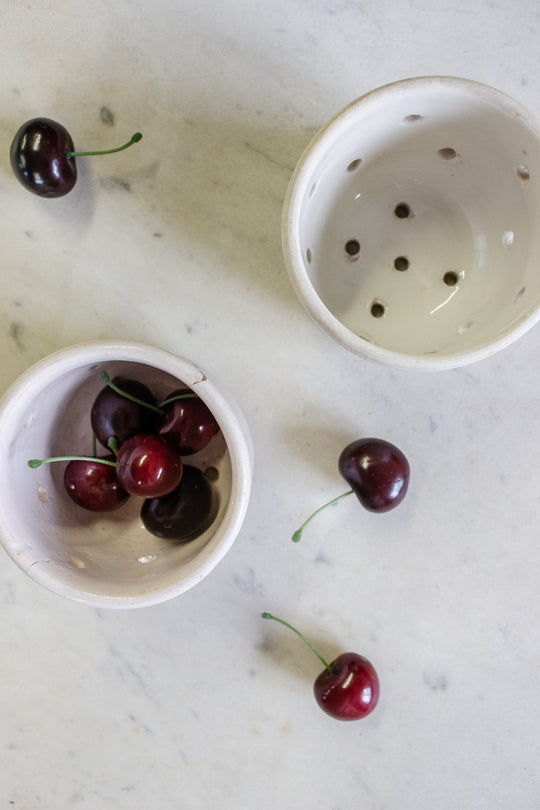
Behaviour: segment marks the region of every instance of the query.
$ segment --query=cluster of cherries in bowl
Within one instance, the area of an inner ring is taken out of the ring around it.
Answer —
[[[27,461],[31,469],[53,461],[67,461],[63,479],[65,490],[72,500],[81,507],[94,512],[111,512],[119,508],[132,496],[142,497],[141,519],[146,529],[156,536],[182,542],[193,540],[210,526],[214,509],[214,494],[209,476],[197,467],[186,462],[186,458],[204,449],[219,430],[219,425],[207,405],[190,389],[178,388],[158,404],[150,389],[140,381],[122,377],[110,378],[103,370],[99,376],[106,384],[97,395],[91,407],[90,418],[95,447],[98,443],[109,451],[103,456],[61,456]]]

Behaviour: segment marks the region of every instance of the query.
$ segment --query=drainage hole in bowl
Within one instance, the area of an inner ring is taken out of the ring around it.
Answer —
[[[381,318],[385,312],[385,308],[383,304],[377,301],[373,301],[370,311],[372,316],[376,318]]]
[[[395,206],[394,212],[395,216],[401,219],[407,218],[411,215],[410,206],[406,203],[402,202]]]
[[[528,181],[530,178],[530,173],[527,167],[521,164],[516,166],[516,172],[518,176],[521,180]]]
[[[456,150],[450,147],[446,147],[438,150],[438,153],[441,158],[445,160],[452,160],[456,158],[457,154]]]
[[[404,256],[398,256],[394,261],[394,268],[399,271],[406,271],[409,266],[409,260]]]
[[[310,248],[307,248],[306,253],[306,259],[309,265],[312,261],[312,252]]]
[[[345,247],[345,251],[348,256],[351,260],[355,260],[358,258],[360,251],[360,243],[355,239],[351,239],[346,242]]]
[[[349,172],[353,172],[357,170],[360,165],[361,165],[362,161],[359,157],[358,159],[353,160],[347,167],[347,171]]]
[[[458,282],[459,276],[455,271],[449,271],[444,274],[443,279],[444,283],[448,286],[455,286]]]
[[[407,124],[411,123],[415,123],[423,118],[423,116],[419,114],[409,114],[403,118],[403,122]]]

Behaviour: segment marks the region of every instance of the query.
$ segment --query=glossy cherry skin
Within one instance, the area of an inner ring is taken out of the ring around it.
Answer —
[[[192,465],[184,465],[182,478],[178,486],[170,493],[160,498],[146,499],[141,510],[141,519],[146,529],[156,536],[183,543],[193,540],[205,531],[211,522],[213,513],[213,496],[212,487],[202,471]]]
[[[126,502],[130,495],[119,485],[115,468],[100,462],[79,459],[68,462],[64,474],[64,486],[71,499],[80,506],[90,511],[101,512],[108,512],[116,510]],[[114,461],[114,456],[110,455],[105,458]]]
[[[314,685],[314,695],[319,706],[329,715],[336,719],[348,721],[364,718],[374,710],[379,698],[379,682],[377,674],[373,666],[368,659],[354,652],[344,652],[329,664],[330,671],[325,668],[316,679]]]
[[[155,434],[137,434],[124,442],[119,448],[116,458],[117,467],[116,472],[119,483],[128,493],[146,498],[162,497],[176,488],[181,481],[183,465],[181,457],[170,443]]]
[[[17,178],[29,191],[43,197],[53,198],[63,196],[72,190],[77,180],[77,170],[75,158],[68,157],[68,153],[74,151],[73,141],[67,130],[60,124],[48,118],[36,118],[28,121],[19,128],[11,144],[10,153],[11,166]]]
[[[216,420],[208,407],[199,397],[193,396],[191,391],[187,389],[179,389],[171,394],[170,397],[191,394],[189,398],[177,400],[163,407],[164,412],[159,429],[159,434],[173,443],[182,456],[193,454],[206,447],[219,428]]]
[[[106,385],[97,395],[92,406],[90,417],[92,429],[97,439],[104,447],[108,447],[108,442],[111,437],[115,437],[120,445],[129,438],[139,433],[149,433],[153,431],[158,415],[151,410],[130,400],[113,390],[110,386]],[[147,386],[135,380],[116,376],[112,381],[119,388],[137,398],[152,405],[156,404],[155,399]]]
[[[358,439],[345,447],[340,456],[338,463],[339,471],[349,484],[364,507],[373,512],[385,512],[397,506],[405,496],[408,487],[410,471],[409,464],[405,456],[396,446],[384,440],[374,438]]]

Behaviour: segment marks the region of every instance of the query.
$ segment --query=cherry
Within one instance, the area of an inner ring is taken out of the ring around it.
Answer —
[[[73,459],[67,464],[64,474],[64,486],[71,499],[80,506],[90,511],[103,512],[113,511],[122,506],[130,496],[118,483],[115,467],[108,464],[103,464],[101,459]],[[105,459],[114,462],[114,456],[110,455]]]
[[[180,456],[172,445],[164,439],[154,434],[138,434],[129,438],[120,445],[116,458],[116,472],[119,483],[128,493],[148,498],[161,497],[175,489],[181,481],[183,464]]]
[[[10,148],[10,160],[12,168],[17,178],[29,191],[43,197],[53,198],[64,196],[72,190],[77,180],[77,168],[75,158],[79,156],[108,154],[122,150],[141,140],[143,134],[135,133],[128,143],[115,149],[86,152],[76,152],[70,135],[63,125],[48,118],[34,118],[24,123],[16,133]]]
[[[336,719],[347,720],[361,719],[371,713],[376,707],[379,697],[379,682],[375,669],[369,660],[354,652],[345,652],[336,657],[317,677],[314,684],[314,692],[318,705],[328,714]]]
[[[173,446],[164,439],[154,434],[138,434],[121,443],[116,456],[116,461],[109,459],[85,456],[62,456],[43,459],[32,459],[27,462],[29,467],[34,469],[46,463],[62,461],[73,461],[90,462],[114,468],[118,483],[127,493],[148,498],[157,498],[167,494],[176,488],[182,477],[182,459]]]
[[[173,392],[159,407],[164,411],[158,433],[170,441],[177,449],[181,455],[191,455],[205,448],[219,428],[216,420],[209,408],[202,400],[187,389],[180,389]]]
[[[132,436],[141,433],[149,433],[153,431],[160,411],[156,406],[156,401],[149,389],[143,383],[127,378],[115,377],[111,382],[106,373],[102,372],[100,376],[108,383],[97,395],[92,406],[90,417],[92,429],[99,442],[105,447],[109,447],[109,442],[114,437],[119,445]]]
[[[62,125],[47,118],[35,118],[22,125],[16,133],[10,148],[10,159],[12,168],[19,181],[30,191],[44,197],[60,197],[71,191],[77,181],[77,169],[75,160],[67,156],[74,151],[73,139]]]
[[[408,488],[410,472],[409,464],[404,454],[396,446],[385,440],[374,438],[367,438],[354,441],[345,447],[340,455],[338,462],[338,470],[352,488],[315,510],[292,536],[293,542],[299,542],[304,528],[320,511],[343,498],[354,493],[365,508],[374,512],[386,512],[396,507],[404,498]]]
[[[376,707],[379,697],[379,681],[376,671],[369,660],[355,652],[346,652],[339,655],[329,664],[306,638],[291,624],[268,613],[263,611],[262,618],[275,620],[295,632],[311,649],[323,664],[324,668],[314,681],[314,696],[321,709],[333,718],[345,721],[361,719],[370,714]]]
[[[370,511],[384,512],[394,508],[402,501],[407,491],[410,471],[408,462],[402,451],[389,442],[379,439],[367,438],[356,440],[345,447],[339,458],[338,467],[341,474],[350,485],[363,506]]]
[[[184,465],[182,478],[178,486],[170,493],[162,497],[145,500],[141,510],[141,519],[146,529],[156,536],[176,541],[187,542],[194,539],[204,532],[211,522],[213,509],[213,500],[212,487],[202,471],[192,465]]]

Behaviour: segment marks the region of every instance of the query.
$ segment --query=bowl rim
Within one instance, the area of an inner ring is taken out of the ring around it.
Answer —
[[[253,446],[248,424],[235,399],[214,375],[209,379],[204,371],[190,360],[164,349],[134,341],[103,339],[78,343],[55,351],[34,363],[15,379],[0,398],[0,434],[4,421],[17,411],[21,396],[28,402],[43,388],[39,380],[57,378],[80,367],[106,361],[133,362],[153,367],[177,377],[196,391],[216,416],[226,442],[231,464],[231,494],[222,520],[216,533],[194,559],[190,571],[176,582],[136,594],[124,596],[105,595],[72,586],[50,575],[46,566],[37,564],[21,551],[20,542],[13,534],[0,509],[0,544],[18,567],[32,579],[50,591],[71,600],[102,608],[132,608],[149,606],[169,600],[188,590],[207,576],[229,551],[241,528],[248,508],[253,470]]]
[[[337,137],[367,109],[382,106],[411,90],[440,88],[461,91],[491,103],[512,117],[517,117],[540,141],[540,124],[527,108],[504,92],[484,83],[461,77],[438,75],[426,75],[402,79],[372,89],[349,103],[330,118],[314,135],[303,150],[290,178],[282,207],[281,230],[282,253],[290,281],[296,294],[304,308],[319,327],[338,343],[356,355],[382,364],[410,370],[431,371],[457,368],[490,356],[513,343],[540,321],[540,301],[536,304],[517,321],[492,340],[486,341],[473,348],[446,354],[428,356],[404,353],[384,348],[368,341],[347,328],[328,308],[316,292],[311,282],[304,262],[300,238],[300,223],[302,203],[312,183],[313,172]]]

